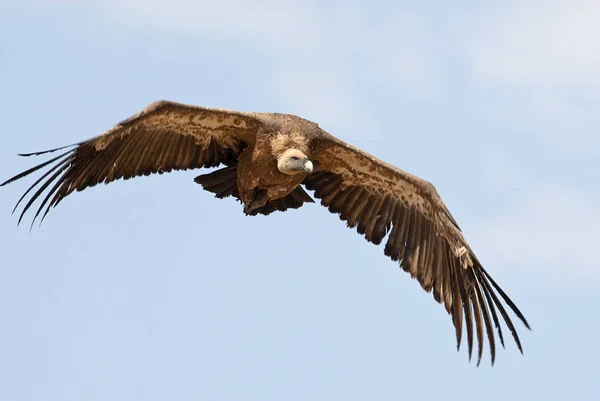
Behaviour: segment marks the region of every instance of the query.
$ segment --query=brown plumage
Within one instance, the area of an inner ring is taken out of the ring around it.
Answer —
[[[4,182],[0,187],[46,167],[46,171],[20,198],[15,208],[30,195],[19,218],[19,222],[37,199],[41,200],[31,224],[38,218],[44,219],[49,210],[74,191],[80,191],[97,184],[149,174],[226,165],[221,169],[196,177],[195,181],[220,198],[232,196],[243,202],[245,214],[264,214],[296,208],[313,201],[301,186],[313,191],[320,202],[375,245],[385,241],[384,253],[399,264],[444,306],[452,318],[459,348],[465,322],[470,358],[475,334],[478,345],[478,365],[481,359],[485,335],[488,339],[492,364],[495,359],[495,328],[503,347],[504,342],[500,321],[501,316],[522,353],[522,346],[505,304],[530,328],[523,314],[484,269],[463,237],[457,224],[431,184],[392,166],[331,136],[312,122],[287,114],[250,113],[199,107],[160,101],[98,136],[78,144],[23,156],[38,155],[68,149],[63,153]]]

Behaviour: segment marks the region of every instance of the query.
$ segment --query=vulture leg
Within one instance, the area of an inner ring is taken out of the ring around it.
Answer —
[[[254,197],[250,203],[244,205],[244,213],[247,215],[256,215],[259,209],[265,205],[269,201],[268,192],[266,189],[255,188],[252,195]]]

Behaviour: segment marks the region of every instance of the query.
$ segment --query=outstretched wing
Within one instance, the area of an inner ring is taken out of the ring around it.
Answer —
[[[428,182],[385,163],[370,155],[324,132],[313,143],[310,156],[316,166],[315,171],[303,181],[307,188],[315,191],[314,196],[321,199],[321,203],[347,223],[348,227],[357,227],[357,231],[373,244],[380,244],[388,234],[384,253],[417,279],[426,292],[432,291],[436,301],[443,303],[455,326],[458,349],[461,343],[463,318],[466,325],[470,359],[472,352],[474,322],[478,343],[478,365],[481,360],[485,328],[489,342],[492,364],[495,359],[495,338],[493,324],[496,328],[501,342],[504,346],[498,311],[511,332],[520,351],[522,347],[516,330],[501,300],[530,328],[523,314],[483,268],[464,239],[457,224],[432,185]]]
[[[238,156],[245,147],[254,142],[256,133],[261,122],[254,114],[192,106],[166,101],[160,101],[152,104],[137,114],[123,121],[97,137],[77,144],[46,151],[27,154],[21,156],[35,156],[70,148],[66,152],[15,176],[1,184],[1,187],[46,167],[45,173],[28,189],[15,206],[15,210],[26,197],[31,194],[19,218],[19,224],[25,213],[43,193],[47,192],[34,217],[32,224],[45,207],[42,221],[49,210],[74,191],[80,191],[102,182],[108,183],[121,178],[127,179],[138,176],[177,170],[236,164]]]

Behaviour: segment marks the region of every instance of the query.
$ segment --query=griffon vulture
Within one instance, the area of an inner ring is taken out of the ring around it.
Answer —
[[[232,196],[241,201],[247,215],[264,214],[296,208],[314,200],[303,189],[302,184],[327,208],[372,243],[379,244],[385,239],[384,254],[396,262],[440,302],[451,316],[459,349],[464,320],[470,359],[475,335],[478,343],[478,365],[481,360],[485,330],[493,365],[495,358],[495,327],[502,346],[504,342],[499,316],[503,319],[521,352],[522,348],[517,332],[504,304],[529,328],[527,321],[515,304],[484,269],[463,237],[456,222],[440,198],[432,184],[384,162],[330,135],[314,123],[293,115],[270,113],[251,113],[192,106],[166,101],[158,101],[95,138],[72,145],[22,156],[40,155],[64,149],[68,150],[0,184],[5,185],[42,169],[47,168],[19,200],[15,209],[30,194],[18,221],[39,197],[46,191],[32,221],[41,216],[42,221],[48,212],[74,191],[81,191],[97,184],[149,174],[224,165],[221,169],[196,177],[194,181],[220,198]]]

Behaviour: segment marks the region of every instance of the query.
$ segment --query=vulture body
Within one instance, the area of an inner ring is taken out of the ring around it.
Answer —
[[[73,191],[80,191],[97,184],[149,174],[224,165],[221,169],[196,177],[195,181],[220,198],[232,196],[241,201],[247,215],[264,214],[297,208],[313,200],[302,187],[312,190],[323,205],[374,244],[385,242],[384,253],[399,264],[444,306],[452,319],[459,349],[465,323],[470,358],[475,335],[478,343],[478,365],[481,359],[485,335],[489,343],[492,365],[495,359],[495,329],[503,347],[504,341],[500,320],[501,316],[522,353],[520,340],[505,304],[530,328],[519,309],[485,270],[463,237],[456,222],[430,183],[390,165],[328,134],[315,123],[292,115],[272,113],[250,113],[193,106],[160,100],[97,137],[73,145],[21,156],[33,156],[64,150],[60,154],[4,182],[2,186],[45,168],[44,172],[18,201],[15,210],[27,198],[19,222],[37,199],[41,201],[32,222],[45,215]]]

